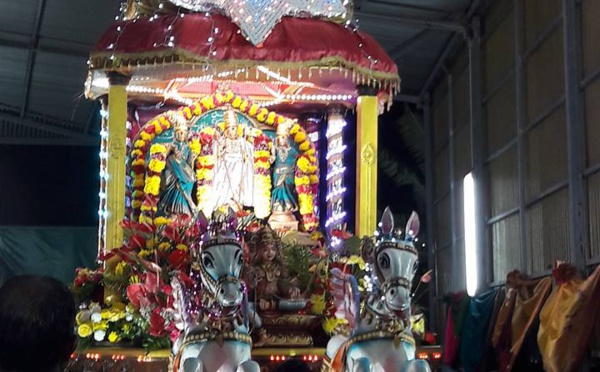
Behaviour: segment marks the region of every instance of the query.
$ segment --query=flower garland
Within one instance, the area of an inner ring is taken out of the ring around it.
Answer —
[[[200,150],[199,155],[196,160],[196,168],[197,190],[196,194],[199,207],[205,206],[211,196],[210,192],[213,178],[214,158],[212,151],[213,143],[213,139],[215,131],[214,127],[206,127],[201,130],[199,139],[200,143]],[[212,211],[203,210],[204,214],[209,216]]]
[[[270,159],[271,155],[272,141],[261,130],[259,135],[254,138],[254,189],[255,215],[259,218],[265,218],[271,213],[271,194],[272,184],[270,171],[271,163]]]
[[[133,212],[131,217],[135,222],[140,218],[143,204],[145,199],[145,192],[146,184],[145,180],[146,162],[146,155],[152,141],[156,136],[171,128],[172,124],[167,115],[163,114],[152,120],[144,126],[136,137],[130,156],[131,158],[132,197],[132,206]],[[147,209],[148,205],[143,208]]]
[[[150,149],[150,160],[146,172],[145,182],[143,191],[146,196],[143,201],[141,207],[142,213],[140,217],[140,222],[152,222],[152,216],[156,212],[161,179],[160,175],[166,166],[166,162],[167,148],[160,144],[153,144]]]
[[[300,212],[304,228],[308,231],[313,231],[318,225],[318,221],[314,213],[315,199],[314,201],[315,190],[318,186],[319,180],[317,173],[318,168],[317,165],[316,150],[302,127],[296,123],[291,128],[289,134],[294,137],[294,142],[298,144],[299,150],[303,153],[299,157],[296,164],[295,183],[298,194]]]
[[[260,122],[275,127],[287,120],[285,117],[249,101],[241,96],[235,94],[231,91],[219,92],[203,98],[189,106],[175,111],[170,111],[160,115],[146,124],[141,130],[134,142],[134,148],[131,154],[132,174],[133,220],[137,221],[141,214],[142,207],[146,194],[144,190],[147,182],[144,176],[146,154],[151,143],[158,134],[172,128],[172,115],[179,115],[188,121],[209,111],[228,104],[242,113]],[[316,152],[305,131],[299,124],[294,124],[290,132],[301,153],[297,163],[295,182],[299,196],[300,211],[304,228],[308,231],[314,230],[318,224],[314,211],[315,202],[314,197],[318,184]],[[190,143],[193,152],[199,154],[196,161],[197,199],[200,206],[210,196],[209,191],[212,185],[212,173],[214,166],[214,161],[212,153],[212,140],[215,128],[208,127],[202,130],[197,143]],[[260,191],[255,208],[259,208],[257,213],[268,215],[271,206],[265,201],[270,198],[271,182],[267,174],[255,174],[255,182]],[[269,162],[264,162],[265,154],[261,152],[256,158],[254,166],[257,171],[268,173],[270,166]],[[255,130],[254,137],[258,138],[263,133],[259,130]],[[257,142],[254,141],[255,151],[265,151],[264,149],[256,150]]]

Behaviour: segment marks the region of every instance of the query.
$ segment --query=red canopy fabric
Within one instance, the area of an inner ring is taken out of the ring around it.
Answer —
[[[122,68],[134,69],[138,66],[153,64],[158,60],[163,63],[176,62],[196,62],[209,60],[214,64],[248,67],[260,65],[282,68],[299,68],[336,66],[343,67],[383,84],[395,86],[399,83],[397,67],[393,61],[373,38],[360,31],[354,31],[341,25],[323,20],[285,17],[276,25],[271,34],[263,44],[256,47],[246,40],[240,32],[238,27],[226,17],[218,14],[209,15],[196,13],[179,17],[171,14],[156,18],[144,18],[114,23],[103,35],[92,52],[90,69],[116,70]],[[209,41],[213,30],[218,30],[211,45]],[[168,45],[172,35],[174,47]]]

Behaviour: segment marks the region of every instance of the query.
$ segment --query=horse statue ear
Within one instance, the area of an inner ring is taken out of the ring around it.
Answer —
[[[196,224],[201,234],[208,230],[209,224],[208,220],[202,210],[201,209],[198,213],[196,220]]]
[[[407,223],[406,228],[406,234],[407,240],[411,240],[418,235],[420,227],[420,221],[418,215],[415,211],[413,211]]]
[[[229,207],[228,212],[227,218],[227,222],[231,229],[235,231],[236,230],[237,230],[238,225],[238,221],[236,213],[231,207]]]
[[[384,235],[388,235],[392,233],[394,228],[394,220],[393,215],[389,207],[386,207],[384,211],[380,222],[381,224],[381,230],[383,234]]]

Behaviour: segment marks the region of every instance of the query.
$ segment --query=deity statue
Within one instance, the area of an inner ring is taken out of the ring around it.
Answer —
[[[195,176],[193,166],[195,159],[194,155],[190,150],[188,143],[188,129],[185,122],[178,121],[173,130],[174,131],[173,142],[169,150],[166,160],[166,165],[162,175],[161,184],[161,189],[159,197],[158,208],[159,215],[168,216],[185,214],[191,216],[196,215],[197,207],[192,197],[192,192],[195,182]]]
[[[214,191],[212,204],[208,209],[213,210],[224,205],[232,205],[253,206],[253,183],[254,171],[253,164],[254,162],[252,145],[246,140],[244,131],[238,133],[238,124],[235,112],[231,110],[227,110],[224,114],[224,130],[222,135],[217,132],[213,141],[213,153],[215,158],[215,162],[213,184]]]
[[[295,177],[295,170],[298,153],[288,132],[289,127],[287,123],[283,123],[277,126],[277,131],[273,157],[274,163],[273,186],[271,204],[273,213],[279,213],[294,212],[298,210],[297,194],[294,181]]]
[[[282,243],[278,235],[268,225],[266,227],[256,232],[250,241],[253,252],[253,260],[252,265],[249,269],[248,280],[249,287],[254,290],[258,305],[259,311],[294,310],[293,300],[297,300],[300,295],[300,290],[296,285],[298,280],[289,277],[287,269],[283,261],[281,249]],[[287,301],[283,299],[289,299],[293,301]]]
[[[246,282],[253,293],[249,298],[254,302],[250,307],[255,309],[261,320],[261,326],[256,329],[256,336],[255,347],[272,346],[309,346],[313,344],[311,332],[320,322],[320,318],[313,315],[297,313],[308,305],[308,300],[302,297],[301,290],[298,286],[298,279],[290,276],[282,257],[282,241],[275,231],[268,225],[255,233],[250,240],[250,249],[252,253],[251,266],[246,269]]]

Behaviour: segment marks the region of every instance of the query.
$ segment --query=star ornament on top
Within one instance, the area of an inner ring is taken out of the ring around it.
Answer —
[[[350,0],[169,0],[175,5],[197,12],[206,12],[216,10],[222,12],[238,25],[249,41],[255,46],[265,41],[274,28],[284,16],[307,17],[345,18],[347,14],[346,6]]]

